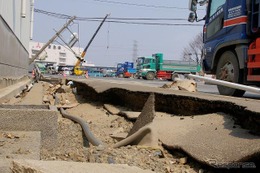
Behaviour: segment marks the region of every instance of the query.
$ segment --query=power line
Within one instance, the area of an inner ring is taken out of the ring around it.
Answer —
[[[109,17],[109,19],[118,20],[141,20],[145,21],[146,19],[146,21],[153,20],[159,20],[172,21],[176,20],[183,21],[187,21],[187,19],[179,18],[125,18]],[[66,15],[66,14],[50,12],[38,9],[35,8],[34,11],[35,12],[44,14],[55,17],[66,19],[71,18],[71,16],[70,15]],[[76,20],[101,20],[104,18],[102,17],[76,17]]]
[[[155,5],[141,4],[132,3],[120,2],[116,1],[100,0],[92,0],[94,1],[104,3],[116,4],[123,5],[137,6],[141,7],[156,8],[170,9],[174,9],[187,10],[188,8],[177,7],[169,6],[159,6]]]
[[[166,23],[150,22],[153,21],[187,21],[187,19],[177,18],[110,18],[104,22],[113,23],[126,24],[145,25],[164,26],[204,26],[200,24],[180,23]],[[72,16],[66,14],[50,12],[34,8],[36,9],[33,10],[37,13],[45,14],[46,15],[61,19],[70,19]],[[98,17],[76,17],[75,20],[82,21],[86,21],[99,22],[104,18]],[[150,21],[148,22],[140,22],[142,21]]]

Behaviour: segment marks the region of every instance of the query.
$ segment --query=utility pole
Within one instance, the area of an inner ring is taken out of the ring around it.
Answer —
[[[134,40],[133,51],[133,58],[132,59],[134,63],[135,64],[138,54],[138,45],[136,40]]]
[[[69,24],[77,17],[75,16],[73,16],[61,29],[57,32],[56,33],[43,47],[38,51],[40,52],[35,53],[37,54],[33,56],[29,61],[29,65],[33,62],[34,62],[35,59],[46,49],[49,45],[50,44],[62,33],[64,29],[66,29]]]

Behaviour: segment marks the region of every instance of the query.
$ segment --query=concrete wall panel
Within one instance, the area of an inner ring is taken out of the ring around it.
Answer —
[[[28,74],[28,60],[29,54],[20,41],[14,34],[11,29],[7,24],[1,16],[0,19],[0,41],[1,45],[0,50],[0,66],[1,68],[0,73],[0,77],[6,77],[6,76],[10,77],[14,76],[15,77],[20,77],[24,76]]]
[[[0,80],[5,77],[9,77],[18,78],[24,76],[28,74],[28,60],[29,56],[28,49],[29,51],[30,32],[31,4],[32,0],[0,0],[0,60]],[[21,14],[23,5],[25,5],[25,14],[23,17]]]
[[[27,50],[28,52],[30,37],[30,21],[31,13],[30,8],[31,4],[31,0],[0,0],[0,14],[5,20],[8,25],[15,34],[18,39],[20,40],[23,45]],[[25,17],[23,17],[21,16],[22,6],[22,2],[25,1],[26,9]]]

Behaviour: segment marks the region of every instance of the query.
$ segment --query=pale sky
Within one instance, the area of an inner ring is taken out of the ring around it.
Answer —
[[[134,41],[137,41],[137,56],[149,56],[155,53],[159,52],[163,53],[165,59],[181,59],[181,54],[183,49],[198,33],[202,31],[203,26],[195,26],[199,24],[203,25],[203,22],[196,23],[192,23],[193,26],[179,26],[151,25],[110,23],[106,22],[102,27],[93,41],[87,52],[85,58],[88,62],[93,63],[98,66],[115,66],[118,62],[132,61],[134,51]],[[191,24],[186,20],[189,14],[188,5],[189,0],[157,0],[153,1],[149,0],[124,0],[35,0],[35,8],[45,11],[79,17],[90,18],[97,17],[104,18],[106,14],[110,14],[110,18],[160,18],[185,19],[185,21],[180,20],[164,21],[152,20],[151,23],[184,24]],[[66,19],[61,19],[40,13],[34,13],[34,28],[33,41],[46,42],[55,34],[54,30],[58,30],[66,23]],[[84,49],[87,44],[101,22],[85,21],[74,21],[78,24],[72,26],[73,32],[78,32],[79,27],[80,46]],[[203,17],[205,10],[199,10],[200,17]],[[125,22],[137,22],[146,23],[150,21],[128,21]]]

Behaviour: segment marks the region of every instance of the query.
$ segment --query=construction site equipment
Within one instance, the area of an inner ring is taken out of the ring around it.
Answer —
[[[206,74],[215,74],[217,79],[240,84],[260,86],[260,8],[260,4],[259,0],[206,0],[198,2],[198,0],[190,0],[189,5],[190,9],[189,22],[200,21],[196,13],[198,4],[203,5],[207,4],[207,10],[206,15],[203,19],[205,23],[203,31],[204,36],[203,61],[203,67]],[[236,96],[242,96],[246,91],[237,88],[218,85],[219,93],[223,95]]]
[[[84,58],[89,47],[96,36],[96,35],[107,18],[110,14],[107,14],[100,24],[98,28],[97,29],[88,43],[84,50],[81,54],[80,56],[76,56],[77,60],[77,61],[74,68],[74,74],[77,75],[83,75],[85,71],[81,68],[83,67],[81,67],[83,62],[84,62]]]
[[[164,79],[169,80],[173,80],[176,76],[176,74],[180,74],[195,73],[200,71],[201,69],[200,65],[196,62],[192,61],[188,61],[168,60],[164,60],[163,55],[162,53],[156,53],[151,56],[143,57],[139,57],[137,60],[137,65],[138,75],[136,75],[140,78],[141,77],[148,80],[152,80],[156,78]]]

